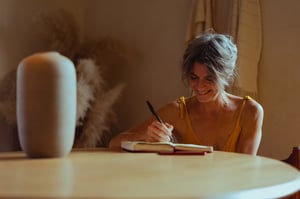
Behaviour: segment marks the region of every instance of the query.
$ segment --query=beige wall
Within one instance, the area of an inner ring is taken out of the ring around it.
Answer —
[[[289,0],[285,1],[279,0],[262,0],[262,8],[264,39],[262,57],[260,70],[259,89],[260,98],[265,110],[264,133],[260,153],[264,155],[282,159],[290,153],[291,147],[300,145],[300,91],[300,77],[299,79],[300,69],[299,65],[300,61],[300,36],[299,38],[300,30],[300,1],[296,0]]]
[[[15,68],[21,59],[28,55],[41,49],[45,42],[41,35],[39,23],[37,17],[40,12],[51,12],[58,9],[64,9],[72,13],[80,26],[82,26],[82,21],[84,8],[83,0],[66,0],[62,1],[58,0],[51,0],[46,1],[34,0],[21,1],[17,0],[0,0],[0,71],[0,79],[7,72],[13,68]]]
[[[129,62],[106,69],[105,75],[110,85],[122,82],[126,83],[127,87],[120,102],[115,107],[119,117],[119,126],[114,128],[116,132],[126,128],[149,116],[145,103],[146,98],[150,100],[158,107],[180,95],[188,95],[188,91],[183,85],[180,79],[179,65],[183,47],[187,20],[191,2],[190,0],[153,0],[149,1],[133,0],[120,1],[116,0],[55,0],[28,0],[24,1],[14,0],[0,0],[0,78],[11,69],[16,68],[19,61],[24,57],[43,48],[44,40],[39,34],[39,27],[34,21],[34,16],[37,12],[53,10],[63,8],[73,13],[81,29],[83,38],[93,40],[108,35],[123,42],[128,50]],[[262,8],[264,39],[259,79],[259,101],[263,104],[265,111],[265,117],[262,142],[259,154],[280,159],[288,155],[292,146],[299,145],[299,139],[298,130],[300,126],[299,101],[299,95],[297,91],[300,84],[298,76],[300,73],[298,65],[300,57],[298,53],[300,44],[299,37],[300,28],[299,14],[300,2],[296,0],[262,0]],[[13,144],[11,131],[0,121],[0,145],[9,148],[9,141]]]

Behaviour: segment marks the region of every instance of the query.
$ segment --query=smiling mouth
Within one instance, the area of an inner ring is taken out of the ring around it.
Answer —
[[[199,92],[201,91],[195,92],[199,95],[205,95],[209,93],[211,91],[209,90],[207,91],[203,91]]]

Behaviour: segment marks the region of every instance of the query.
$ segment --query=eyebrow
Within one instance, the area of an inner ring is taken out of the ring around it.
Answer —
[[[194,73],[194,72],[190,72],[189,75],[192,75],[199,76]]]
[[[215,78],[213,74],[210,73],[206,75],[205,78]],[[193,75],[199,77],[198,75],[193,72],[190,72],[189,75]]]

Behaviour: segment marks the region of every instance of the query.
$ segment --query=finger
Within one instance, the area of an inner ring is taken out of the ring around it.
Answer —
[[[169,138],[169,136],[166,136],[159,134],[151,134],[147,137],[147,141],[154,142],[160,142],[167,141],[171,140]]]
[[[169,125],[167,126],[166,124],[162,124],[163,130],[165,134],[166,135],[170,137],[171,135],[172,137],[172,134],[173,126]]]
[[[157,122],[159,121],[154,121],[152,124],[153,128],[154,127],[162,133],[168,136],[170,136],[172,132],[171,133],[172,129],[171,127],[170,124],[168,128],[164,123]]]
[[[167,128],[171,131],[175,130],[174,129],[174,126],[168,123],[164,123]]]
[[[163,129],[162,131],[162,126],[160,125],[150,125],[149,127],[148,125],[147,132],[147,140],[152,141],[165,141],[169,140],[169,135],[166,135],[166,133]]]
[[[158,134],[157,132],[156,134],[157,129],[152,123],[151,125],[147,127],[146,136],[147,134],[147,141],[159,141],[160,137]]]
[[[175,141],[173,135],[172,130],[173,132],[174,126],[168,123],[163,124],[165,125],[165,128],[168,128],[169,136],[169,140],[170,142],[174,142]]]
[[[161,123],[157,122],[158,121],[153,121],[148,127],[149,132],[155,132],[157,135],[159,132],[163,132],[164,131],[162,126]]]

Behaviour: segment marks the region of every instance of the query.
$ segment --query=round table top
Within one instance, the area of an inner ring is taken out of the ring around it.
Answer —
[[[116,151],[111,151],[107,149],[85,149],[72,151],[67,157],[59,158],[28,159],[23,152],[14,152],[0,153],[0,198],[117,198],[258,198],[274,198],[290,194],[300,189],[300,175],[297,169],[283,162],[269,158],[242,154],[216,151],[203,155],[160,155],[153,153],[132,153]]]

